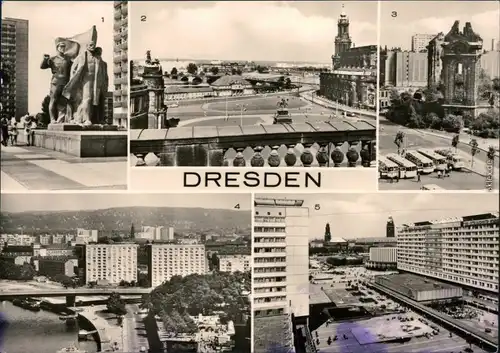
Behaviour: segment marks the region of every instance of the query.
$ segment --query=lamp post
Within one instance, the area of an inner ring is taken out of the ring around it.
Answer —
[[[243,123],[243,112],[246,106],[245,104],[239,104],[236,106],[240,107],[240,124],[242,127]]]

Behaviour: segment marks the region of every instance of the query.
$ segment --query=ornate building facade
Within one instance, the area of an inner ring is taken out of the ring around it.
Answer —
[[[320,89],[319,94],[327,99],[338,102],[349,106],[376,109],[377,58],[377,46],[373,45],[358,47],[351,47],[352,43],[349,33],[349,19],[343,11],[338,19],[338,33],[335,39],[335,53],[332,57],[333,72],[320,73]]]
[[[440,33],[430,41],[428,48],[428,87],[436,87],[442,92],[444,99],[444,106],[446,114],[462,115],[467,114],[476,116],[490,107],[487,103],[481,103],[478,90],[479,78],[482,69],[483,39],[473,31],[471,23],[467,21],[461,32],[459,26],[459,21],[455,21],[451,29],[446,35]]]

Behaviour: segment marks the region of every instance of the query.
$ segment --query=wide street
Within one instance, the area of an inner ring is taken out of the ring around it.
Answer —
[[[123,352],[140,352],[141,347],[148,349],[149,345],[145,328],[143,321],[145,315],[139,314],[139,305],[135,304],[126,306],[127,312],[123,319]]]
[[[168,113],[169,118],[174,117],[181,119],[179,126],[220,126],[249,125],[256,125],[260,124],[269,125],[273,123],[273,117],[277,108],[277,104],[281,98],[288,98],[288,109],[291,114],[294,123],[300,123],[322,121],[326,121],[338,118],[329,118],[334,111],[309,102],[304,99],[291,94],[276,96],[257,96],[228,100],[227,105],[228,118],[226,120],[226,112],[225,108],[226,104],[224,101],[208,102],[198,102],[191,105],[185,105],[187,102],[177,108],[169,108]],[[353,118],[341,118],[350,121],[356,121],[359,119]],[[243,104],[243,110],[240,108]]]
[[[40,190],[72,190],[111,189],[126,189],[127,179],[127,169],[126,157],[108,158],[78,158],[54,151],[37,147],[20,145],[6,147],[2,145],[0,149],[1,157],[1,190],[17,191]]]
[[[481,151],[475,155],[473,166],[472,163],[471,149],[468,143],[471,137],[465,136],[461,136],[462,142],[458,146],[457,153],[463,157],[466,167],[464,171],[453,171],[448,178],[439,179],[435,173],[428,175],[422,175],[420,183],[416,179],[405,180],[401,179],[398,183],[390,183],[386,180],[379,180],[379,186],[381,190],[419,190],[423,184],[435,184],[447,190],[484,190],[486,181],[485,176],[487,172],[487,157],[485,151]],[[397,147],[394,142],[395,137],[398,131],[403,131],[406,136],[405,145],[407,149],[430,148],[451,148],[451,139],[453,135],[440,132],[410,129],[393,123],[383,117],[379,117],[379,139],[378,146],[380,155],[384,156],[389,153],[397,153]],[[495,165],[493,179],[494,190],[498,190],[499,186],[499,176],[498,169],[499,163],[498,154],[495,158]],[[483,147],[488,142],[482,142]]]

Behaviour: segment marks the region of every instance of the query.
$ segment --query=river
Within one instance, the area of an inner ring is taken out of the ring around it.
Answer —
[[[5,301],[0,303],[0,310],[7,319],[9,323],[5,337],[5,341],[3,347],[3,352],[8,353],[55,353],[62,348],[69,346],[77,341],[78,326],[68,327],[63,321],[59,320],[59,316],[53,313],[45,311],[33,312],[14,306],[9,302]],[[95,342],[80,342],[79,348],[90,353],[94,353],[98,350]]]

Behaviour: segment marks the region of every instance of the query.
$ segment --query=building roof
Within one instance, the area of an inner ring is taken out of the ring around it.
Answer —
[[[282,352],[293,351],[293,336],[291,328],[291,321],[288,315],[276,315],[278,316],[260,317],[254,317],[254,349],[255,353],[265,353],[277,351]]]
[[[342,238],[331,238],[331,240],[327,243],[345,243],[348,241]]]
[[[180,86],[167,86],[165,89],[165,93],[168,94],[190,93],[197,93],[202,92],[200,93],[207,92],[213,92],[213,91],[212,87],[200,86],[202,87],[196,87],[188,86],[190,87]]]
[[[7,252],[12,253],[10,252],[23,253],[31,252],[33,251],[33,247],[32,246],[16,245],[6,245],[8,246],[4,247],[3,252]]]
[[[62,244],[51,244],[42,246],[43,248],[48,249],[65,249],[72,250],[72,247],[64,243],[60,243]]]
[[[402,225],[403,227],[422,226],[430,226],[436,224],[441,224],[458,222],[477,221],[481,220],[498,219],[500,214],[494,212],[492,213],[488,213],[458,217],[451,217],[442,219],[434,220],[430,220],[412,223]]]
[[[412,290],[421,291],[426,291],[444,289],[453,289],[458,287],[444,282],[440,282],[429,278],[419,276],[412,274],[391,274],[393,275],[380,276],[380,278],[390,281],[394,286],[400,287],[404,287],[408,288]]]
[[[226,75],[221,77],[214,82],[213,81],[212,86],[218,87],[221,86],[228,86],[236,84],[239,85],[251,85],[250,82],[249,82],[239,75]]]

